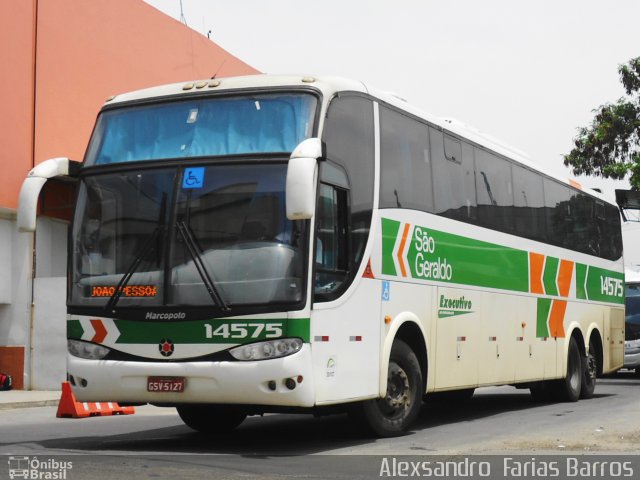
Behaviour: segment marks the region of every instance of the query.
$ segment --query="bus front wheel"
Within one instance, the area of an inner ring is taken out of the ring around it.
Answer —
[[[176,408],[179,415],[185,424],[198,432],[210,434],[225,433],[231,431],[242,423],[246,417],[246,413],[232,407],[217,405],[181,405]]]
[[[392,346],[389,362],[387,382],[387,391],[385,397],[366,401],[361,404],[358,413],[365,426],[374,434],[381,437],[390,437],[403,435],[419,414],[421,404],[423,381],[419,362],[413,350],[404,342],[400,340],[395,340]]]

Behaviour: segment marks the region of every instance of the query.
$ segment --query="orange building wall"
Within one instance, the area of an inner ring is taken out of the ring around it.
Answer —
[[[33,128],[33,76],[35,0],[24,0],[20,1],[0,0],[0,173],[0,207],[15,207],[21,182],[18,177],[24,176],[31,167]]]
[[[259,73],[255,69],[236,58],[206,38],[140,0],[0,0],[0,52],[3,68],[9,75],[0,75],[0,104],[7,113],[0,116],[0,165],[4,171],[0,178],[0,207],[17,208],[17,197],[22,180],[33,164],[57,156],[65,156],[81,161],[99,108],[110,95],[155,85],[210,77],[216,73],[218,77]],[[35,154],[31,155],[34,37],[37,30],[35,56]]]

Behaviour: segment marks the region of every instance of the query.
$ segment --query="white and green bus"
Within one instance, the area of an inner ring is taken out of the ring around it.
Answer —
[[[258,75],[164,86],[112,97],[102,107],[83,164],[58,157],[36,166],[22,186],[18,221],[21,230],[34,230],[38,192],[48,178],[65,174],[78,178],[77,199],[69,243],[68,314],[68,379],[78,400],[175,406],[185,423],[199,431],[222,432],[238,426],[246,416],[268,412],[327,412],[348,410],[378,436],[394,436],[406,431],[418,415],[424,396],[470,397],[476,387],[501,384],[531,389],[533,395],[574,401],[593,396],[597,375],[622,367],[624,334],[623,262],[619,210],[599,195],[542,172],[518,153],[458,123],[429,116],[394,96],[345,79]]]

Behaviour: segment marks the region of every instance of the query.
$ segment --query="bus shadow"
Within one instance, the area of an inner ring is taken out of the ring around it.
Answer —
[[[198,433],[183,425],[139,431],[139,432],[98,437],[83,437],[67,438],[43,441],[41,445],[46,448],[79,450],[88,453],[146,453],[151,452],[173,454],[221,454],[258,456],[289,456],[304,455],[360,445],[376,441],[363,435],[346,415],[335,415],[317,418],[309,415],[287,415],[281,414],[262,417],[249,417],[240,427],[223,435],[210,435]]]
[[[572,404],[555,400],[541,401],[535,401],[527,391],[519,391],[514,389],[507,393],[503,392],[495,393],[477,393],[470,399],[465,401],[441,402],[427,402],[424,406],[413,430],[418,430],[439,427],[457,423],[485,419],[506,413],[539,408],[546,408]],[[592,399],[604,399],[613,395],[605,393],[596,393]],[[549,415],[555,415],[554,411],[549,410]]]
[[[212,454],[280,456],[293,456],[323,453],[386,441],[372,438],[363,433],[346,415],[334,415],[316,418],[309,415],[287,415],[283,414],[260,417],[249,417],[238,429],[223,435],[207,435],[198,433],[183,425],[178,425],[161,428],[141,429],[135,432],[108,436],[94,436],[74,437],[42,441],[41,445],[46,448],[82,451],[88,453],[141,453],[145,452],[187,454]],[[482,419],[511,412],[563,404],[559,403],[535,403],[527,393],[515,391],[514,393],[478,393],[470,400],[458,403],[426,403],[409,435],[420,434],[422,430]],[[600,394],[595,399],[604,398],[610,395]],[[551,408],[549,414],[554,414]]]
[[[637,385],[640,381],[640,376],[633,371],[623,370],[607,375],[597,381],[601,382],[607,385]]]

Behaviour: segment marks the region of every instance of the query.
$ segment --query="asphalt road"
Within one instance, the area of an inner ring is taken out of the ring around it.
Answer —
[[[79,419],[56,419],[54,406],[0,411],[0,455],[52,458],[72,458],[77,463],[66,479],[89,478],[96,480],[106,478],[371,478],[360,472],[380,469],[379,460],[369,456],[409,455],[416,457],[435,455],[448,458],[458,455],[527,455],[640,454],[640,379],[630,374],[618,374],[610,378],[599,379],[595,398],[574,403],[534,403],[526,390],[517,390],[511,387],[494,387],[479,389],[471,400],[460,404],[425,404],[414,429],[404,437],[392,439],[372,439],[365,436],[343,415],[316,418],[304,415],[273,415],[249,418],[233,433],[218,437],[208,437],[192,431],[181,422],[174,410],[148,406],[136,408],[136,415]],[[0,479],[4,478],[5,468],[0,463]]]

